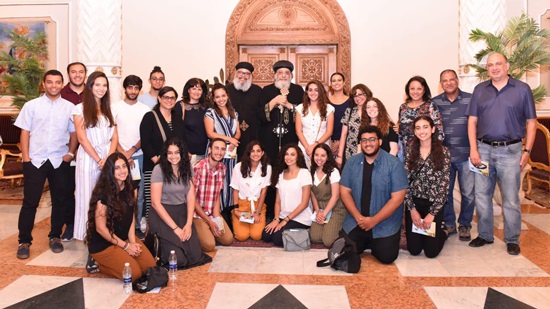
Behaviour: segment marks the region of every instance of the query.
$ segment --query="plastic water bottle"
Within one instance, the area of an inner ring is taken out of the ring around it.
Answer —
[[[169,278],[172,280],[176,280],[177,276],[177,257],[174,250],[171,250],[169,258]]]
[[[132,271],[129,263],[125,263],[124,268],[122,273],[123,281],[123,290],[124,294],[128,295],[131,294],[132,290]]]

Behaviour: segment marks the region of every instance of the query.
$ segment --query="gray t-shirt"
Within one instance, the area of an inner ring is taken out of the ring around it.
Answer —
[[[163,174],[160,166],[156,165],[152,172],[151,179],[151,183],[163,183],[161,201],[162,204],[173,205],[177,205],[182,204],[187,202],[187,196],[189,189],[189,184],[187,183],[185,184],[172,182],[169,184],[163,181]]]

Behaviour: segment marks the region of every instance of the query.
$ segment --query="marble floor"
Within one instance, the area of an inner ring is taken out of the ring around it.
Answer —
[[[47,236],[50,227],[49,208],[40,208],[36,220],[30,259],[20,260],[16,259],[17,237],[17,217],[21,203],[4,203],[0,200],[0,275],[0,308],[237,308],[550,308],[550,211],[533,204],[522,204],[524,229],[520,238],[522,253],[515,257],[506,253],[502,229],[495,228],[495,243],[481,248],[471,248],[455,236],[450,237],[441,254],[435,259],[411,256],[403,250],[396,262],[390,265],[381,265],[367,251],[362,257],[361,272],[352,275],[326,268],[316,268],[316,261],[326,257],[326,250],[314,249],[303,252],[288,252],[275,248],[218,247],[212,254],[213,262],[203,266],[178,272],[178,278],[158,293],[124,295],[121,281],[100,274],[90,275],[83,269],[87,254],[85,245],[77,240],[65,244],[65,252],[54,254],[48,249]],[[475,222],[471,236],[478,235]]]

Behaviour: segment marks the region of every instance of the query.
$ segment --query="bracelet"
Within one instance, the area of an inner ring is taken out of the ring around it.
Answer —
[[[290,221],[290,219],[287,215],[283,220],[283,221],[288,222]]]
[[[134,149],[135,149],[136,152],[139,150],[135,145],[131,147]]]
[[[96,163],[99,163],[101,160],[101,158],[97,160]]]
[[[279,218],[274,218],[273,221],[280,222]]]
[[[74,160],[75,155],[71,152],[68,152],[67,155],[71,156]]]
[[[176,225],[176,227],[172,229],[174,231],[178,228],[180,227]]]
[[[127,242],[125,242],[125,247],[124,245],[123,250],[125,250],[125,251],[129,248],[130,244]]]

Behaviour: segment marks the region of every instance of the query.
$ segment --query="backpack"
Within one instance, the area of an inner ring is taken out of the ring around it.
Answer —
[[[361,265],[361,259],[357,251],[355,243],[345,234],[344,235],[336,239],[332,245],[328,252],[328,257],[324,259],[317,262],[317,267],[325,267],[330,265],[334,269],[343,271],[349,273],[358,273],[360,269]]]
[[[146,270],[142,277],[137,280],[133,283],[133,289],[139,293],[145,293],[150,291],[158,287],[166,287],[168,282],[168,272],[165,268],[158,266],[150,267]]]

